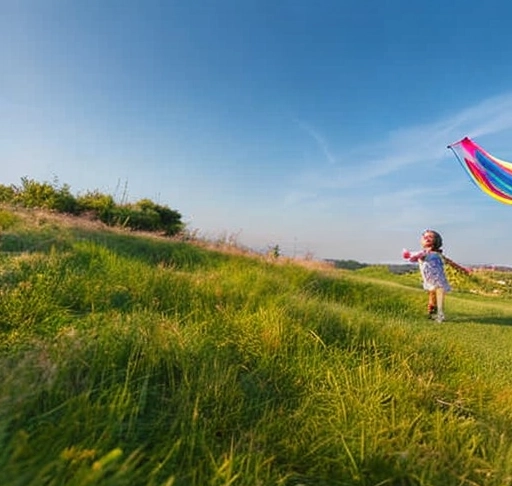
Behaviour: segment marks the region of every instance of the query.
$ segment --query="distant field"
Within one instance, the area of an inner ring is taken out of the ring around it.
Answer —
[[[0,217],[0,486],[114,485],[220,485],[503,486],[512,485],[512,309],[510,273],[479,271],[468,277],[449,273],[454,290],[446,299],[447,323],[435,324],[425,318],[426,300],[417,272],[398,275],[379,265],[353,271],[334,269],[330,264],[256,256],[230,245],[216,246],[203,241],[182,241],[107,228],[98,223],[41,212],[3,209]]]

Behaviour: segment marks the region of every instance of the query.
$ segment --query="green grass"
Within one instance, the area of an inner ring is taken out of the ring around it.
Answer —
[[[439,326],[425,319],[426,298],[417,274],[396,276],[379,266],[351,272],[239,254],[216,251],[204,246],[97,228],[4,210],[0,214],[0,479],[2,486],[51,485],[227,485],[382,485],[504,486],[512,483],[512,305],[507,292],[493,293],[490,286],[497,275],[481,274],[456,283],[446,302],[447,323]]]

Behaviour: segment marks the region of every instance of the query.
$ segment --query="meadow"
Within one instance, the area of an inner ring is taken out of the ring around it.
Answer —
[[[228,245],[214,245],[110,228],[94,222],[40,211],[3,208],[0,212],[0,480],[1,486],[206,486],[352,486],[512,486],[512,308],[510,276],[482,271],[468,277],[450,274],[454,290],[446,300],[447,323],[436,324],[426,319],[426,298],[417,272],[397,276],[381,265],[355,271],[339,270],[325,264],[256,255]]]

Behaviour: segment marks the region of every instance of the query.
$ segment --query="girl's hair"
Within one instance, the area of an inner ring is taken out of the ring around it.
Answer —
[[[437,232],[433,230],[429,229],[428,229],[423,232],[423,234],[427,233],[427,232],[432,234],[434,238],[432,248],[433,251],[442,252],[441,248],[443,244],[443,241],[441,235]]]

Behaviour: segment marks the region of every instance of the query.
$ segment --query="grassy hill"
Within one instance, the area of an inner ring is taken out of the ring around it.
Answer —
[[[46,213],[0,210],[0,482],[1,486],[84,485],[219,485],[373,485],[503,486],[512,484],[512,307],[509,283],[503,275],[482,272],[469,277],[450,276],[455,289],[446,299],[446,324],[435,324],[425,319],[426,300],[417,273],[396,276],[382,266],[346,271],[319,264],[261,257],[240,251],[211,248],[203,242],[186,242],[106,228],[96,223]]]

